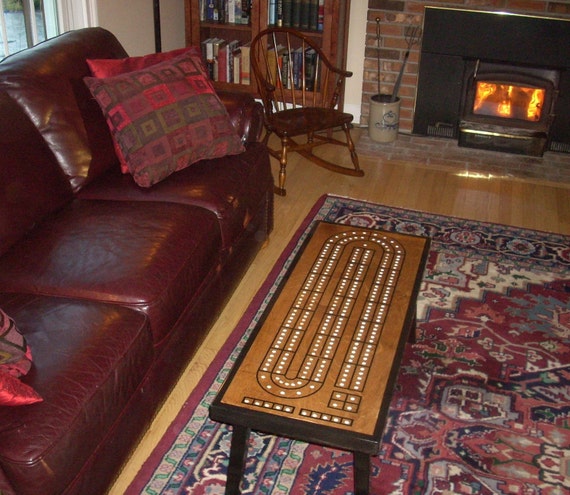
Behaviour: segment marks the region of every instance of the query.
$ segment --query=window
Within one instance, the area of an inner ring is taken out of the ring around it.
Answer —
[[[1,33],[0,58],[32,46],[45,39],[57,35],[59,31],[57,13],[56,0],[0,0],[2,11],[0,15],[0,29]]]
[[[0,60],[8,55],[32,46],[39,42],[69,30],[98,25],[97,16],[96,0],[0,0],[1,9],[0,14]]]

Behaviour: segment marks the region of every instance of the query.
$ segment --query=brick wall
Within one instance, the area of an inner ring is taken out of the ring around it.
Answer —
[[[378,55],[380,59],[380,93],[391,94],[396,79],[401,67],[407,47],[405,36],[406,28],[410,25],[422,26],[424,6],[435,6],[473,10],[499,11],[570,19],[570,2],[562,0],[556,2],[545,0],[456,0],[427,2],[419,0],[369,0],[368,5],[367,27],[363,81],[361,123],[367,124],[369,114],[369,100],[371,96],[378,93]],[[400,132],[411,132],[413,124],[413,114],[421,45],[415,45],[410,51],[399,93],[401,101],[400,110]],[[381,41],[379,50],[377,40],[377,18],[380,19],[380,31]]]

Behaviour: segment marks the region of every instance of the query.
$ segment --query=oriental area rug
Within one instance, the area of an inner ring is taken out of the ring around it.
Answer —
[[[208,409],[263,310],[267,307],[313,225],[318,220],[431,237],[431,248],[417,303],[416,342],[406,347],[384,434],[381,454],[373,459],[371,493],[375,495],[466,494],[562,495],[570,493],[570,237],[401,209],[335,196],[325,196],[319,200],[281,257],[241,321],[127,492],[131,494],[224,494],[231,428],[208,420]],[[352,454],[284,438],[252,433],[241,491],[245,494],[285,495],[310,494],[344,495],[353,493]]]

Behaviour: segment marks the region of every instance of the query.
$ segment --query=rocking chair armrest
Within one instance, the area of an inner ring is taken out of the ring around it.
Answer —
[[[247,93],[224,91],[218,91],[217,94],[221,101],[225,106],[233,126],[244,143],[255,142],[260,141],[263,128],[264,117],[263,106],[253,98],[253,96]]]
[[[354,72],[346,70],[333,66],[329,69],[334,72],[338,74],[342,77],[347,78],[352,77],[353,73]]]

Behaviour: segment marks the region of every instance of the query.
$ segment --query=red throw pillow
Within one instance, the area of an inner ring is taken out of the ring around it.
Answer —
[[[0,367],[0,406],[15,406],[26,405],[40,402],[44,399],[33,390],[33,388],[23,383],[17,378],[6,372],[2,371]]]
[[[17,328],[14,322],[4,311],[0,309],[0,405],[7,405],[12,406],[28,404],[42,401],[42,398],[30,387],[19,380],[20,376],[27,374],[31,367],[32,361],[31,351],[24,338]]]
[[[201,58],[186,53],[173,59],[140,70],[103,79],[87,77],[85,82],[102,109],[114,139],[117,144],[134,179],[141,187],[149,187],[175,172],[203,159],[220,157],[244,152],[244,147],[228,116],[226,109],[217,96],[202,66]]]
[[[119,59],[87,59],[87,63],[93,76],[99,78],[105,78],[143,69],[153,65],[167,61],[187,53],[192,56],[201,58],[201,52],[199,48],[192,46],[166,52],[154,53],[137,57],[131,57]]]
[[[192,56],[201,57],[201,52],[199,48],[191,46],[166,52],[154,53],[137,57],[130,57],[119,59],[87,59],[87,63],[93,76],[99,78],[105,78],[130,72],[143,69],[151,66],[171,59],[186,53]],[[114,141],[115,150],[120,162],[121,171],[125,174],[129,172],[128,166],[117,143]]]

